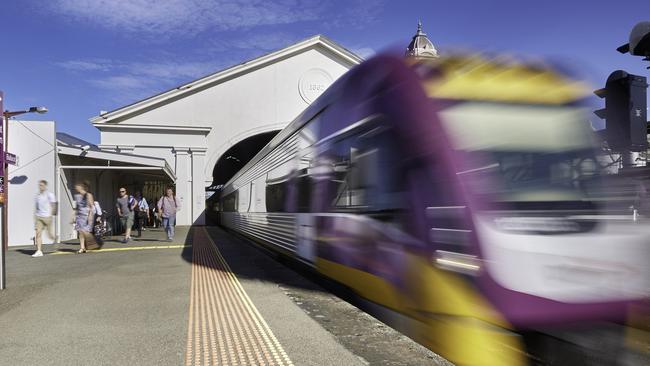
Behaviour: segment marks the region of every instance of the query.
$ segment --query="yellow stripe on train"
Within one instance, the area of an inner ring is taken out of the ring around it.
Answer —
[[[537,67],[501,59],[489,59],[479,56],[463,57],[451,57],[442,58],[438,61],[427,62],[433,68],[441,70],[423,82],[424,89],[429,96],[433,98],[468,100],[478,100],[511,103],[554,104],[565,104],[585,98],[590,94],[592,89],[584,82],[570,79],[545,66]]]
[[[405,277],[405,289],[399,289],[381,277],[331,261],[317,257],[316,268],[324,275],[344,284],[363,297],[408,316],[408,335],[417,341],[455,363],[461,365],[525,365],[525,351],[519,336],[508,330],[509,326],[476,291],[473,287],[457,276],[440,270],[420,256],[409,255],[408,272]]]

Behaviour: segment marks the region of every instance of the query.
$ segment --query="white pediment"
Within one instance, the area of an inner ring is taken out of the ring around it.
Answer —
[[[232,93],[241,93],[239,89],[246,86],[250,87],[242,98],[254,98],[260,95],[254,91],[267,84],[290,82],[292,72],[284,72],[272,80],[264,75],[264,70],[277,68],[284,69],[279,64],[290,64],[294,67],[303,68],[304,73],[299,76],[301,85],[295,84],[295,91],[309,104],[317,95],[318,90],[310,90],[310,88],[321,89],[326,86],[323,81],[329,79],[334,80],[338,77],[341,70],[346,71],[360,62],[360,57],[321,35],[318,35],[285,48],[214,73],[202,78],[186,83],[175,88],[123,107],[91,118],[90,121],[101,130],[101,125],[112,123],[140,124],[148,122],[149,118],[142,119],[137,116],[153,112],[170,104],[176,104],[186,112],[186,118],[180,121],[176,118],[168,123],[165,119],[158,119],[153,123],[198,125],[199,121],[187,115],[188,108],[201,108],[202,106],[184,100],[203,93],[207,90],[226,84]],[[234,85],[232,81],[240,78],[249,79],[257,79],[258,85]],[[307,57],[316,54],[328,62],[319,62],[312,57]],[[315,78],[316,82],[309,86],[309,80]],[[301,65],[296,65],[296,59],[303,61]],[[314,62],[314,67],[310,67],[309,62]]]

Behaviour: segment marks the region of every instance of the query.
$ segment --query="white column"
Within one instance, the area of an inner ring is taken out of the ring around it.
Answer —
[[[205,190],[203,174],[205,165],[206,155],[207,148],[191,148],[192,160],[192,198],[193,196],[192,217],[193,223],[197,225],[205,225]]]
[[[182,207],[180,211],[177,215],[177,225],[191,225],[193,221],[192,218],[192,181],[190,151],[188,147],[174,147],[174,151],[176,160],[175,168],[176,182],[176,196],[180,199]]]

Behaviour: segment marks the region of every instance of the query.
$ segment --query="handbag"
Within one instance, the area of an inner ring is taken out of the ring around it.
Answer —
[[[136,212],[136,217],[139,219],[146,219],[147,216],[145,211],[144,211],[140,209],[137,211]]]

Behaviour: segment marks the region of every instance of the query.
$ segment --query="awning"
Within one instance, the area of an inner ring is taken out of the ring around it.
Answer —
[[[139,155],[113,152],[100,149],[95,145],[86,142],[66,134],[57,133],[57,148],[60,162],[59,169],[104,170],[135,170],[141,173],[150,172],[159,172],[168,178],[173,182],[176,180],[175,174],[165,159]]]

